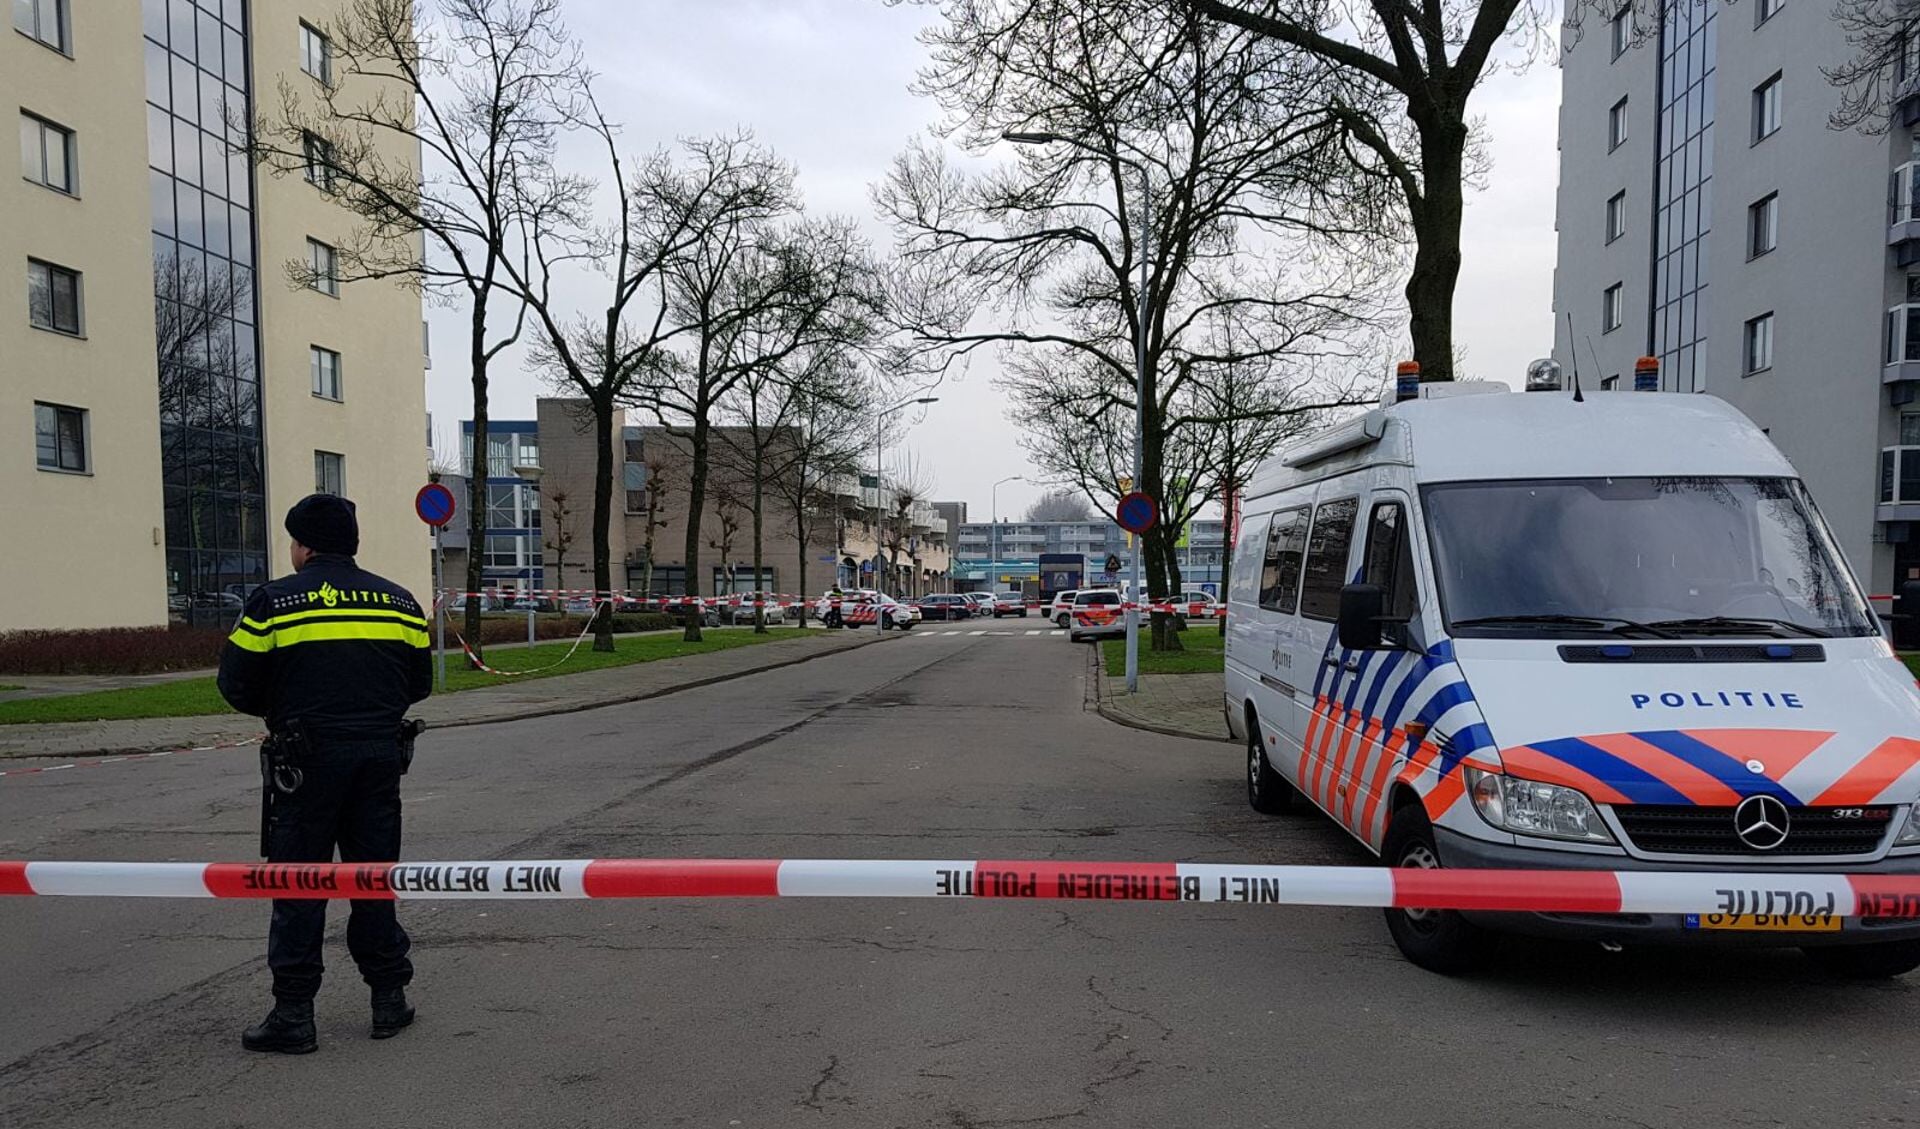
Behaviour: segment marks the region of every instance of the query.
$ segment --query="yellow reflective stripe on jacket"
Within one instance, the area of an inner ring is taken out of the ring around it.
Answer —
[[[229,637],[229,642],[244,650],[261,653],[302,642],[354,640],[397,641],[421,648],[430,646],[426,619],[407,613],[383,609],[307,609],[259,621],[244,617]]]
[[[270,637],[273,646],[285,647],[307,642],[328,641],[395,641],[421,648],[430,646],[426,629],[395,622],[326,622],[322,621],[277,627]]]

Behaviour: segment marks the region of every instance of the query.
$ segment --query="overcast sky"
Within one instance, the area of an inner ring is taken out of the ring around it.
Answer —
[[[924,55],[914,33],[932,16],[926,7],[889,7],[877,0],[568,0],[565,12],[601,77],[599,94],[610,117],[623,123],[628,150],[639,153],[684,137],[747,127],[798,167],[808,210],[854,215],[883,246],[888,233],[874,220],[867,189],[910,138],[932,124],[938,108],[907,90]],[[1468,197],[1456,330],[1469,373],[1514,383],[1528,361],[1550,352],[1558,70],[1541,63],[1523,75],[1496,75],[1474,96],[1494,164],[1486,188]],[[1007,417],[989,363],[976,363],[970,372],[938,388],[939,402],[903,419],[913,426],[888,438],[887,462],[892,466],[902,445],[912,450],[936,484],[935,497],[967,501],[974,521],[986,518],[992,483],[1013,474],[1031,481],[1006,483],[997,492],[1001,516],[1015,516],[1042,487],[1018,443],[1019,427]],[[438,435],[451,439],[471,412],[460,310],[431,309],[436,365],[429,373],[428,396]],[[535,396],[553,394],[511,354],[493,367],[491,405],[494,418],[531,418]]]

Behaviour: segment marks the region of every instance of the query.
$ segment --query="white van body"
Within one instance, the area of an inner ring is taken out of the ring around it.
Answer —
[[[1424,384],[1419,397],[1379,408],[1283,451],[1250,480],[1229,579],[1225,709],[1233,734],[1247,743],[1250,795],[1266,770],[1378,853],[1399,820],[1426,825],[1437,864],[1452,867],[1920,872],[1920,696],[1792,468],[1761,431],[1728,404],[1703,394],[1510,392],[1499,384]],[[1505,915],[1471,921],[1532,932],[1734,939],[1812,946],[1920,938],[1920,922],[1824,921],[1781,930],[1769,922]],[[1335,622],[1345,586],[1381,584],[1388,636],[1377,650],[1343,648]],[[1435,865],[1431,856],[1400,856],[1388,863]]]

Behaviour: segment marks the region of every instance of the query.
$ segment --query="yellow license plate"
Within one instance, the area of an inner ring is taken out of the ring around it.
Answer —
[[[1685,925],[1690,929],[1770,932],[1837,932],[1841,930],[1841,918],[1830,914],[1797,915],[1733,914],[1686,915]]]

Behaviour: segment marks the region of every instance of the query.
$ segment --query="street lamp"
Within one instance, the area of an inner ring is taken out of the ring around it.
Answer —
[[[875,578],[876,588],[884,594],[888,594],[886,580],[893,563],[884,545],[884,512],[881,493],[884,480],[883,457],[884,431],[883,425],[886,417],[907,407],[937,402],[939,397],[923,396],[904,400],[878,413],[875,419],[876,428],[875,525],[876,548],[880,556],[882,573]]]
[[[997,489],[1000,484],[1013,481],[1025,481],[1024,476],[1013,474],[994,483],[991,493],[990,516],[990,557],[988,567],[988,589],[993,590],[993,572],[997,565],[998,557],[998,528],[999,522],[997,506]]]
[[[532,593],[532,570],[529,566],[527,580],[523,594],[527,601],[527,620],[528,642],[530,647],[536,643],[536,614],[537,602]],[[537,465],[518,465],[511,468],[513,473],[531,490],[536,491],[544,469]],[[537,551],[540,545],[540,533],[533,533],[531,538]],[[535,559],[541,560],[543,572],[544,552],[536,552]],[[538,509],[537,493],[532,505]]]
[[[1064,143],[1132,167],[1141,178],[1141,222],[1139,226],[1140,280],[1137,290],[1137,334],[1135,354],[1136,384],[1136,409],[1132,478],[1137,490],[1144,482],[1143,434],[1146,411],[1146,355],[1150,308],[1148,261],[1151,232],[1151,182],[1145,167],[1133,159],[1106,152],[1079,138],[1043,131],[1006,131],[1002,139],[1018,144],[1038,144]],[[1141,571],[1144,535],[1135,535],[1130,574],[1133,599],[1126,603],[1126,687],[1130,694],[1138,691],[1139,605],[1143,592]],[[1116,176],[1114,186],[1120,211],[1125,212],[1124,189]]]

